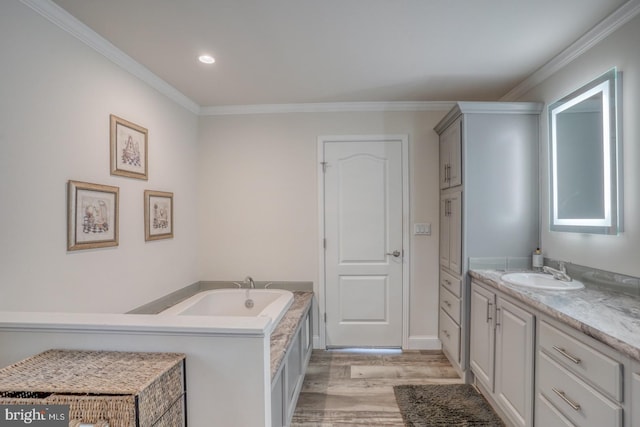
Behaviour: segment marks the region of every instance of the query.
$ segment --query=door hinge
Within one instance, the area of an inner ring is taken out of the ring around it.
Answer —
[[[323,169],[323,173],[326,173],[327,165],[328,167],[328,162],[320,162],[320,165],[321,163]]]
[[[323,249],[326,249],[326,245],[327,241],[326,243],[326,238],[324,238],[323,241]]]
[[[326,324],[327,320],[327,315],[325,311],[324,316],[324,321]]]

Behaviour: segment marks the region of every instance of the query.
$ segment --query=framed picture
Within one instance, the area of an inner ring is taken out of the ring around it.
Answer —
[[[111,162],[111,174],[146,180],[148,179],[148,130],[144,128],[114,115],[110,115],[110,140]]]
[[[144,195],[145,231],[145,241],[173,238],[173,193],[147,190],[145,190]]]
[[[76,181],[68,181],[68,232],[67,247],[68,251],[114,246],[118,246],[118,232],[119,188],[115,187]]]

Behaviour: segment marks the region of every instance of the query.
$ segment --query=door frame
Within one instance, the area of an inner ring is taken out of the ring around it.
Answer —
[[[318,330],[319,336],[314,336],[314,348],[326,349],[326,325],[324,318],[326,311],[326,287],[325,264],[326,264],[324,243],[325,233],[325,219],[324,212],[325,208],[324,167],[324,143],[339,142],[401,141],[402,150],[402,217],[403,260],[402,297],[402,349],[409,349],[409,305],[411,248],[410,233],[410,202],[409,197],[410,193],[409,164],[409,134],[384,134],[382,135],[326,135],[317,137],[317,152],[318,214],[319,221],[318,248],[319,257],[318,280],[317,286],[314,290],[317,296],[318,306]]]

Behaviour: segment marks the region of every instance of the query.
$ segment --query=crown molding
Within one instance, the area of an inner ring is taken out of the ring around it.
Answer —
[[[621,27],[640,13],[640,0],[630,0],[594,27],[563,51],[540,68],[501,98],[502,101],[512,101],[517,99],[529,90],[535,87],[583,54],[612,33]]]
[[[453,107],[456,103],[447,101],[419,101],[415,102],[349,102],[325,103],[272,104],[237,105],[202,107],[199,115],[206,116],[261,114],[306,113],[356,112],[382,112],[405,111],[446,111]]]
[[[200,114],[200,106],[162,79],[119,49],[59,6],[50,0],[21,0],[21,2],[35,11],[51,22],[124,69],[183,107],[196,114]]]

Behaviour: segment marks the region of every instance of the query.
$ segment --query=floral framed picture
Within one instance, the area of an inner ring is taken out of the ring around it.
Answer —
[[[148,130],[140,126],[118,117],[114,115],[110,115],[110,130],[111,174],[116,175],[146,180],[148,179]]]
[[[173,238],[173,193],[148,190],[145,190],[144,194],[145,234],[145,241]]]
[[[68,185],[68,230],[67,249],[70,251],[114,246],[118,246],[119,208],[119,188],[116,187],[69,180]]]

